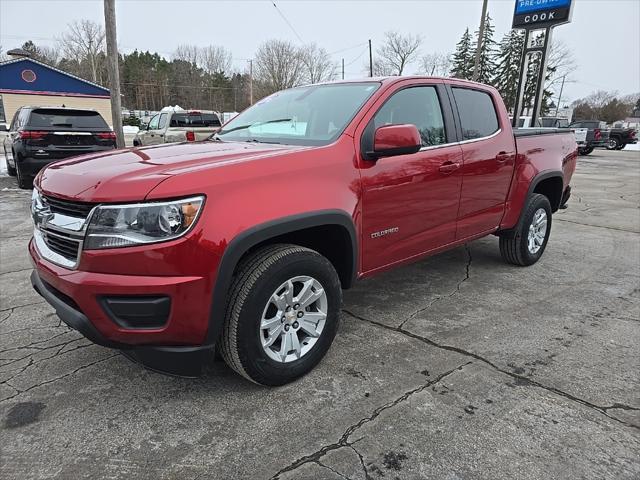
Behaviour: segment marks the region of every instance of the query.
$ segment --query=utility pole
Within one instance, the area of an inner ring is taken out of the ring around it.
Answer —
[[[343,81],[345,77],[345,71],[344,58],[342,58],[342,77]]]
[[[115,0],[104,0],[104,9],[107,55],[107,65],[110,87],[111,107],[113,127],[116,137],[116,144],[118,148],[124,148],[125,144],[122,123],[122,114],[120,90],[119,69],[119,57],[117,45],[115,5]]]
[[[556,119],[557,118],[559,110],[563,92],[564,85],[565,83],[566,76],[565,74],[562,78],[562,82],[557,105],[555,115]]]
[[[371,39],[368,40],[369,48],[369,54],[370,72],[370,77],[373,77],[373,73],[372,56],[372,44]]]
[[[250,82],[249,86],[250,100],[250,105],[253,105],[253,61],[251,58],[249,61],[249,67],[250,65],[249,72]]]
[[[481,18],[479,30],[477,46],[475,56],[473,76],[473,81],[477,81],[479,76],[479,71],[480,55],[482,47],[483,47],[484,39],[485,22],[486,18],[488,4],[488,0],[483,0],[483,5]]]

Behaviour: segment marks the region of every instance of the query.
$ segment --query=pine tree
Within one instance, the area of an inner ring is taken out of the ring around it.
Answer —
[[[490,84],[494,78],[496,65],[494,60],[496,53],[496,43],[493,39],[494,31],[489,14],[486,17],[482,43],[480,47],[480,54],[478,68],[479,72],[475,80],[481,83]],[[479,31],[475,31],[476,45],[478,44]],[[473,74],[473,67],[472,68],[472,76]]]
[[[505,34],[500,44],[496,60],[497,66],[495,75],[493,78],[492,83],[499,91],[506,105],[508,110],[512,111],[515,106],[520,69],[524,45],[524,34],[519,31],[513,30]]]
[[[468,27],[460,40],[456,45],[456,49],[453,55],[452,62],[451,76],[456,78],[465,79],[471,79],[473,67],[473,54],[472,39]]]

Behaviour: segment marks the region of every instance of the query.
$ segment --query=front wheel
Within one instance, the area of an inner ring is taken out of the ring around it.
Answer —
[[[547,245],[551,229],[552,213],[550,203],[546,196],[539,194],[532,194],[524,206],[521,221],[513,232],[506,233],[500,237],[499,243],[501,255],[506,262],[516,265],[527,266],[534,264],[540,259]]]
[[[321,360],[329,349],[339,326],[341,298],[341,288],[338,276],[333,266],[325,257],[314,251],[300,246],[279,244],[259,249],[245,258],[239,267],[231,287],[221,341],[221,354],[227,364],[238,373],[256,383],[266,385],[280,385],[290,382],[312,370]]]

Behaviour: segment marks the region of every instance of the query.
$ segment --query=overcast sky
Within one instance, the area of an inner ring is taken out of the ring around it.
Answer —
[[[367,59],[366,42],[371,38],[375,47],[387,30],[418,34],[424,37],[422,52],[452,52],[465,28],[475,31],[478,27],[482,1],[476,0],[353,1],[276,0],[276,4],[296,32],[288,25],[270,0],[253,1],[117,0],[118,42],[122,51],[128,53],[134,49],[147,50],[169,56],[178,44],[222,44],[234,54],[234,68],[243,70],[261,42],[270,38],[286,39],[299,44],[298,35],[305,42],[315,42],[330,51],[337,64],[345,57],[347,78],[363,76]],[[572,83],[565,87],[564,99],[570,101],[584,96],[597,89],[618,90],[622,94],[640,92],[640,0],[575,0],[573,23],[558,27],[553,35],[568,45],[573,53],[577,64]],[[103,8],[101,0],[0,0],[0,43],[4,50],[18,46],[30,38],[37,44],[52,45],[71,20],[86,19],[103,23]],[[489,0],[489,11],[495,23],[497,41],[510,28],[515,0]],[[414,73],[418,66],[413,64],[408,73]]]

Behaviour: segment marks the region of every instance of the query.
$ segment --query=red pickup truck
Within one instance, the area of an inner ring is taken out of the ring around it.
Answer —
[[[36,229],[29,247],[35,269],[31,277],[34,288],[54,307],[62,320],[96,343],[119,349],[150,368],[188,375],[217,347],[228,364],[247,379],[265,385],[282,385],[310,371],[328,351],[339,325],[342,289],[350,288],[354,281],[494,233],[505,261],[517,265],[531,265],[541,257],[549,239],[552,214],[567,202],[578,150],[571,130],[512,131],[506,109],[495,88],[462,80],[416,77],[395,77],[305,86],[275,93],[240,114],[207,141],[138,148],[81,156],[51,164],[36,177],[31,210]]]

